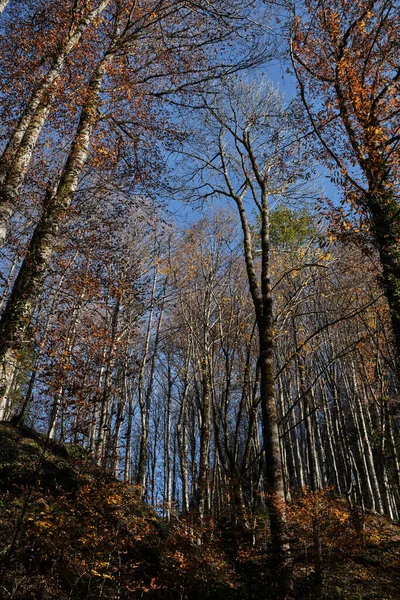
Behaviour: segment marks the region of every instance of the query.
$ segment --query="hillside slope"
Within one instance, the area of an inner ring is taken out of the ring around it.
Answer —
[[[251,535],[238,526],[207,523],[201,535],[193,518],[190,523],[177,518],[168,525],[139,500],[133,489],[116,481],[97,467],[82,450],[74,446],[48,445],[42,437],[29,429],[17,429],[8,423],[0,425],[0,598],[17,600],[140,599],[250,599],[273,598],[273,584],[268,567],[265,518],[260,517]],[[362,536],[354,530],[343,503],[308,495],[292,507],[290,515],[293,529],[297,598],[319,597],[352,600],[394,600],[400,597],[400,528],[374,516],[367,519]],[[317,506],[321,519],[320,525],[324,554],[322,591],[317,594],[313,585],[314,572],[309,517]]]
[[[148,598],[194,598],[233,597],[237,582],[231,568],[222,562],[216,543],[199,546],[193,529],[180,522],[168,526],[151,510],[139,501],[133,489],[117,481],[97,467],[82,450],[75,446],[47,445],[45,439],[29,429],[17,429],[6,423],[0,425],[0,545],[2,549],[0,569],[0,599],[11,598],[21,600],[47,599]],[[222,565],[227,572],[222,574]]]

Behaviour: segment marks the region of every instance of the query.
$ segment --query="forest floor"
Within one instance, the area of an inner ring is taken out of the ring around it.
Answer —
[[[0,599],[29,600],[134,599],[227,600],[275,598],[275,584],[268,554],[268,524],[266,515],[259,514],[250,532],[226,519],[217,523],[210,520],[200,528],[194,517],[184,520],[177,515],[168,523],[139,500],[136,490],[117,481],[94,464],[83,450],[73,445],[48,444],[39,434],[25,428],[19,429],[5,423],[0,425]],[[289,508],[293,545],[296,598],[323,598],[337,600],[398,600],[400,596],[400,526],[373,514],[362,515],[328,493],[304,493]],[[322,547],[322,580],[319,587],[315,585],[313,541],[317,525]]]

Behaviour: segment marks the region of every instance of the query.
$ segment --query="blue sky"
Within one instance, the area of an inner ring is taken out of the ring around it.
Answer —
[[[211,212],[215,212],[219,207],[230,206],[230,203],[222,200],[215,200],[211,203],[206,204],[203,209],[196,208],[192,205],[171,199],[168,203],[167,209],[171,214],[178,225],[185,227],[200,219]],[[287,70],[287,65],[280,61],[276,60],[256,69],[254,73],[260,77],[266,77],[274,82],[279,89],[284,93],[287,102],[290,102],[296,95],[296,84],[293,76]],[[321,194],[324,195],[336,204],[339,204],[340,198],[339,192],[337,188],[331,181],[328,169],[321,164],[318,167],[317,184]],[[232,207],[233,211],[236,208]]]

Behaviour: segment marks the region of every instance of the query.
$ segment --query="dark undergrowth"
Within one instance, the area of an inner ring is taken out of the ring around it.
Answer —
[[[117,481],[97,467],[79,447],[50,444],[33,431],[0,423],[0,598],[19,600],[153,599],[162,600],[205,600],[274,599],[279,582],[274,581],[272,557],[268,556],[268,529],[266,515],[259,515],[251,531],[228,522],[223,523],[207,522],[201,530],[194,519],[185,520],[176,516],[169,525],[139,499],[135,490]],[[293,547],[296,599],[323,598],[335,600],[397,600],[400,596],[400,527],[374,515],[361,515],[342,500],[331,498],[328,492],[308,493],[296,499],[289,508]],[[315,559],[314,545],[316,526],[322,549],[319,564]],[[317,577],[317,563],[321,574]]]

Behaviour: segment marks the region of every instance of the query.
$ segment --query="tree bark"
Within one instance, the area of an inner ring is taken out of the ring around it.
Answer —
[[[106,361],[104,367],[104,378],[99,424],[95,446],[95,455],[97,462],[104,467],[106,463],[106,447],[108,420],[107,418],[109,410],[111,389],[110,382],[115,361],[115,346],[119,314],[121,306],[120,298],[118,297],[112,310],[111,323],[111,337],[110,342],[106,356]]]
[[[9,0],[0,0],[0,16],[3,13],[7,6],[9,2]]]
[[[206,356],[202,359],[201,370],[202,399],[201,410],[200,448],[199,465],[199,470],[197,492],[197,501],[200,520],[204,520],[208,487],[209,471],[209,459],[211,432],[211,394],[210,377],[208,357]]]
[[[75,28],[71,28],[67,38],[39,87],[33,94],[18,123],[0,159],[0,248],[4,243],[8,232],[10,221],[15,209],[15,203],[20,189],[23,183],[38,138],[48,115],[57,90],[57,83],[61,75],[66,59],[77,45],[85,31],[106,8],[111,0],[102,0],[98,7],[89,12],[78,24]],[[91,92],[92,79],[89,85],[89,91]]]
[[[138,383],[138,399],[141,417],[141,432],[138,463],[136,482],[141,491],[143,497],[145,493],[148,446],[149,424],[149,393],[144,390],[144,382],[146,365],[148,358],[155,303],[155,298],[158,273],[155,268],[153,279],[151,297],[151,306],[148,321],[144,348],[140,368]]]
[[[266,499],[270,520],[272,551],[276,561],[279,580],[280,593],[283,598],[290,596],[293,584],[292,575],[292,563],[285,509],[285,494],[278,424],[277,406],[275,396],[275,380],[273,352],[274,348],[273,335],[273,307],[270,265],[269,218],[268,195],[264,182],[261,186],[262,197],[261,210],[261,286],[258,282],[253,257],[251,232],[241,197],[236,196],[235,200],[239,210],[244,238],[244,251],[250,290],[254,305],[256,316],[259,339],[260,397],[262,416],[262,425],[265,459],[266,489]]]
[[[389,306],[392,326],[397,352],[397,359],[400,364],[400,248],[399,244],[400,234],[400,207],[391,190],[384,187],[375,189],[375,183],[380,174],[370,173],[370,191],[367,197],[367,204],[371,214],[372,228],[379,254],[382,267],[382,280],[383,286]]]
[[[8,420],[10,413],[10,395],[15,379],[16,373],[18,366],[18,359],[14,356],[12,352],[9,352],[6,357],[1,366],[1,384],[0,411],[0,421]]]
[[[55,190],[48,190],[44,204],[43,213],[30,241],[27,252],[0,321],[0,363],[6,363],[9,352],[15,352],[25,344],[25,334],[31,319],[36,300],[41,290],[50,262],[59,231],[61,222],[71,203],[88,155],[91,134],[97,119],[98,98],[106,68],[110,55],[105,55],[93,74],[89,86],[90,92],[89,97],[82,111],[76,135],[59,182]],[[0,386],[0,394],[5,385],[3,376]]]

